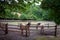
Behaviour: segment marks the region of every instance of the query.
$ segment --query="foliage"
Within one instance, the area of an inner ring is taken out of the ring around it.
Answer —
[[[12,0],[9,0],[12,2],[9,2],[8,0],[6,1],[2,1],[4,2],[0,1],[0,9],[1,9],[0,12],[0,18],[6,18],[19,19],[24,19],[28,20],[26,19],[39,20],[48,20],[48,15],[47,17],[48,13],[44,10],[43,10],[37,5],[34,4],[37,3],[38,3],[42,0],[35,0],[31,2],[28,0],[24,0],[28,3],[26,3],[22,0],[18,0],[18,4],[16,1]],[[21,15],[19,18],[17,14],[15,14],[15,15],[11,12],[19,12]],[[1,7],[2,7],[3,8],[1,8]]]
[[[20,18],[21,19],[26,20],[27,18],[28,17],[24,14],[22,14]]]
[[[60,24],[60,17],[59,19],[60,15],[60,0],[43,0],[41,5],[41,9],[42,8],[46,10],[50,10],[49,17],[50,19],[56,22],[56,24]]]

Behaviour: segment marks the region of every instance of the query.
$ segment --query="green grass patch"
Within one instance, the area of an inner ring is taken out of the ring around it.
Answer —
[[[13,25],[17,25],[21,23],[23,24],[27,24],[29,22],[1,22],[3,23],[7,23]],[[37,24],[37,22],[31,22],[31,24]]]
[[[60,37],[37,37],[36,40],[60,40]]]

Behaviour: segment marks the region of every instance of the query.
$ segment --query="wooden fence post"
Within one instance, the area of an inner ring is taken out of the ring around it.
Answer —
[[[26,29],[26,37],[28,36],[27,33],[28,34]]]
[[[54,35],[56,38],[57,34],[57,24],[55,27],[55,31]]]
[[[49,27],[49,22],[48,24],[48,29]]]
[[[8,34],[8,24],[5,24],[5,34]]]
[[[29,30],[31,23],[28,23],[25,28],[26,28],[25,32],[26,30],[26,36],[27,38],[30,34],[30,30]],[[28,36],[28,34],[29,34],[29,35]]]
[[[21,35],[23,35],[23,29],[24,31],[23,27],[23,26],[24,25],[20,24]]]

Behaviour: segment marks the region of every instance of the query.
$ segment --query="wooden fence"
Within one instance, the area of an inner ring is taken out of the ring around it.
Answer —
[[[54,26],[49,26],[49,25],[47,26],[42,25],[40,26],[39,22],[38,24],[30,24],[30,25],[23,26],[21,23],[20,28],[21,29],[21,35],[23,35],[23,30],[25,30],[26,31],[26,37],[28,36],[28,32],[30,36],[30,29],[29,29],[30,27],[36,27],[37,30],[38,30],[38,27],[41,27],[41,32],[44,32],[44,27],[56,27],[54,29],[56,31],[54,33],[55,38],[57,36],[57,25],[54,25]],[[28,28],[26,29],[26,28]],[[28,29],[28,30],[27,30]]]
[[[4,23],[0,23],[0,29],[1,29],[6,33],[4,34],[8,34],[8,24]]]

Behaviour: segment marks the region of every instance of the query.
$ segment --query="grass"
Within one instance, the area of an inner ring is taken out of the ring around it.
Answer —
[[[27,24],[29,22],[4,22],[2,23],[6,23],[14,25],[17,25],[21,23],[23,24]],[[30,22],[33,24],[37,24],[37,22]]]
[[[36,40],[60,40],[60,37],[37,37]]]

